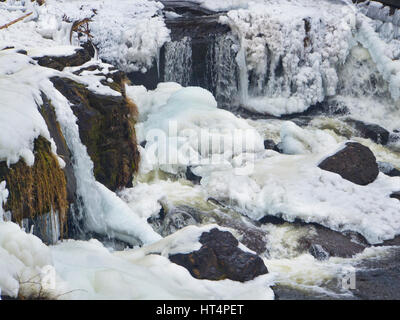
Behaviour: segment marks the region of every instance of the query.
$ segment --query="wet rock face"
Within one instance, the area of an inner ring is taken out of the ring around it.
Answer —
[[[382,172],[387,175],[391,177],[396,177],[400,176],[400,171],[391,164],[386,162],[381,162],[377,161],[380,172]]]
[[[370,149],[360,144],[351,142],[346,144],[345,148],[334,155],[324,160],[319,166],[321,169],[339,174],[343,178],[359,185],[367,185],[373,182],[377,178],[379,171],[375,156]]]
[[[192,276],[198,279],[218,280],[229,279],[242,282],[251,280],[258,276],[269,273],[262,259],[256,255],[244,251],[238,248],[239,242],[235,239],[231,233],[218,230],[217,228],[201,235],[200,242],[202,246],[200,250],[187,254],[175,254],[168,257],[171,261],[188,269]]]
[[[267,249],[266,232],[259,227],[254,225],[255,221],[249,222],[246,218],[239,215],[233,217],[231,211],[230,214],[222,212],[221,210],[214,210],[210,212],[202,211],[196,208],[191,207],[184,205],[175,207],[162,209],[157,217],[150,217],[148,221],[152,226],[155,231],[165,237],[189,225],[198,225],[214,223],[220,226],[233,229],[237,232],[241,242],[248,248],[258,254],[264,253]]]
[[[26,230],[30,230],[31,225],[35,225],[34,234],[39,237],[47,244],[54,244],[59,238],[64,236],[67,219],[67,212],[69,205],[67,199],[67,184],[65,174],[59,165],[58,160],[51,150],[50,142],[40,135],[34,142],[35,161],[33,166],[29,166],[21,159],[15,164],[8,167],[5,161],[0,162],[0,181],[5,181],[10,194],[4,207],[5,211],[13,212],[9,220],[25,225]],[[51,213],[56,211],[56,215]]]
[[[71,102],[74,114],[77,116],[80,135],[83,144],[87,147],[88,153],[94,164],[94,174],[97,180],[109,188],[114,191],[122,187],[127,187],[131,186],[132,177],[138,168],[139,158],[139,153],[137,147],[132,115],[124,96],[107,96],[99,95],[90,91],[84,86],[69,79],[56,77],[52,79],[54,86]]]
[[[308,248],[309,253],[319,260],[324,260],[332,256],[335,257],[350,258],[356,254],[361,253],[365,248],[369,246],[365,239],[361,236],[355,233],[348,232],[342,233],[328,229],[322,226],[314,224],[315,233],[311,236],[300,240],[301,244],[304,248]]]
[[[374,0],[375,2],[379,2],[385,5],[390,6],[396,8],[400,8],[400,2],[397,0]],[[355,3],[358,3],[365,2],[368,0],[351,0]]]
[[[400,191],[398,192],[393,193],[389,196],[392,198],[397,199],[400,201]]]
[[[277,152],[281,152],[281,151],[278,146],[273,140],[268,139],[264,141],[264,148],[267,150],[273,150]]]
[[[37,60],[39,65],[42,66],[55,69],[61,71],[66,67],[79,66],[91,60],[94,55],[94,50],[91,44],[86,43],[83,48],[77,49],[73,55],[69,56],[46,56],[33,59]]]
[[[387,130],[376,124],[371,124],[356,120],[350,119],[346,121],[346,122],[353,126],[358,132],[361,137],[370,139],[375,142],[380,144],[385,145],[388,143],[390,134]]]

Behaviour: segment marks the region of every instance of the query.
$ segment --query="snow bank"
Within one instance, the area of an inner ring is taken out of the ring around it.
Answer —
[[[43,79],[47,79],[51,72],[38,72],[39,68],[33,62],[30,58],[24,55],[5,51],[0,51],[0,106],[1,110],[0,115],[0,126],[2,130],[0,137],[0,161],[6,161],[8,165],[18,162],[20,158],[23,158],[27,165],[33,165],[34,161],[33,147],[34,141],[40,135],[52,143],[52,150],[56,155],[56,148],[54,143],[50,136],[47,126],[38,109],[38,105],[42,105],[42,99],[40,93],[40,86]]]

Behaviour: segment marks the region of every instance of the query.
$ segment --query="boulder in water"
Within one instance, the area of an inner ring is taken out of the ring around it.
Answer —
[[[322,161],[319,166],[321,169],[339,174],[343,178],[359,185],[367,185],[373,182],[377,178],[379,171],[375,156],[369,148],[359,143],[349,142],[344,149],[341,150],[334,155]]]
[[[375,142],[384,145],[388,144],[390,132],[377,124],[365,123],[366,122],[350,119],[346,121],[346,122],[353,126],[358,132],[361,137],[369,139]]]
[[[251,280],[261,275],[269,273],[262,259],[258,256],[249,252],[245,252],[238,247],[239,243],[235,237],[230,233],[225,231],[221,231],[216,228],[208,232],[202,234],[200,238],[200,242],[203,246],[197,251],[186,254],[178,254],[170,255],[169,259],[173,262],[182,266],[189,270],[193,277],[199,279],[218,280],[229,279],[242,282]]]

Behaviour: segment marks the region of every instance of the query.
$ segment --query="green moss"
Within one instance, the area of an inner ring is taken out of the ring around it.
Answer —
[[[68,205],[67,198],[66,178],[63,171],[59,166],[57,158],[52,154],[50,144],[46,139],[40,136],[34,142],[35,162],[33,166],[29,166],[22,160],[15,164],[8,167],[5,162],[0,162],[0,181],[6,181],[8,189],[10,193],[4,209],[12,212],[14,221],[21,223],[23,218],[34,218],[42,216],[48,213],[53,209],[59,213],[62,233],[65,232]]]
[[[127,98],[124,91],[124,79],[123,74],[115,77],[114,82],[108,85],[114,86],[117,91],[121,91],[121,96],[114,96],[100,95],[90,91],[83,85],[75,82],[69,79],[61,78],[53,78],[52,80],[56,87],[72,104],[72,109],[78,120],[80,137],[83,143],[87,148],[88,153],[94,164],[94,174],[97,180],[112,190],[116,190],[122,187],[130,186],[132,182],[132,178],[138,169],[139,159],[140,155],[137,148],[135,129],[135,125],[137,117],[137,106]]]

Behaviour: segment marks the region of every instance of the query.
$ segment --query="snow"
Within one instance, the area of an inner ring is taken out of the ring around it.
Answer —
[[[20,289],[20,285],[29,280],[33,282],[37,281],[36,277],[40,274],[40,270],[44,267],[52,264],[50,249],[43,244],[40,239],[30,234],[26,233],[15,224],[11,222],[0,222],[0,287],[2,290],[2,294],[14,297],[17,295]],[[32,291],[36,291],[35,285],[27,283],[21,286],[22,294],[28,294]]]
[[[74,21],[86,18],[91,18],[90,26],[90,30],[93,37],[93,43],[99,48],[99,57],[104,60],[117,66],[121,69],[128,72],[137,71],[145,72],[157,61],[160,49],[166,41],[170,41],[169,32],[161,16],[161,10],[163,6],[160,2],[143,0],[121,0],[117,1],[107,0],[82,0],[78,1],[60,0],[51,0],[46,2],[46,6],[41,10],[41,14],[45,13],[53,15],[59,19],[65,14],[69,19]],[[52,26],[48,22],[47,27]]]
[[[400,233],[400,220],[398,214],[400,203],[389,198],[392,192],[400,189],[400,179],[388,177],[381,173],[373,183],[366,186],[356,185],[342,178],[337,174],[319,169],[316,165],[325,157],[341,148],[339,144],[335,149],[325,155],[316,153],[304,155],[282,155],[270,152],[266,158],[256,161],[254,165],[254,172],[247,176],[237,176],[230,170],[212,172],[209,176],[203,177],[201,183],[208,192],[211,197],[227,202],[241,212],[256,220],[260,219],[267,214],[280,217],[288,221],[293,221],[297,218],[307,222],[315,222],[337,231],[351,230],[360,233],[371,243],[378,243],[391,238]]]
[[[198,249],[198,240],[201,234],[217,226],[214,225],[200,228],[196,227],[190,227],[182,230],[148,247],[120,252],[110,252],[97,240],[84,241],[66,240],[54,246],[47,247],[36,237],[21,230],[16,224],[0,222],[0,286],[3,295],[15,297],[19,294],[26,297],[36,297],[42,288],[44,295],[60,299],[202,299],[273,299],[274,295],[269,286],[273,284],[272,276],[267,274],[245,283],[241,283],[228,280],[218,281],[200,280],[194,279],[186,269],[169,261],[167,256],[176,252],[189,252]],[[54,270],[54,287],[48,287],[44,286],[43,270]],[[22,284],[31,279],[35,284]]]
[[[41,74],[38,74],[38,67],[34,65],[31,59],[25,55],[7,52],[7,51],[0,51],[0,104],[1,108],[0,117],[0,126],[2,130],[0,137],[0,161],[6,161],[8,165],[16,163],[21,157],[29,167],[34,164],[33,144],[35,139],[41,136],[52,142],[52,149],[55,154],[56,148],[50,136],[47,126],[37,107],[43,102],[40,95],[40,84],[42,79],[48,77],[50,73],[45,71]],[[27,79],[22,82],[21,79]]]

